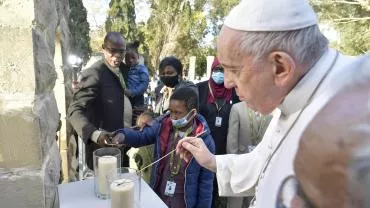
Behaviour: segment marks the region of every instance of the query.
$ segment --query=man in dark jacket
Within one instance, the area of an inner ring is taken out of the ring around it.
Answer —
[[[110,32],[105,36],[103,47],[104,59],[95,63],[88,69],[84,70],[81,74],[79,85],[68,110],[68,119],[73,127],[86,145],[86,160],[88,168],[93,169],[93,151],[106,145],[109,137],[109,132],[124,127],[124,99],[125,79],[128,68],[122,61],[125,53],[126,45],[124,38],[117,32]],[[128,166],[128,160],[125,149],[122,149],[122,166]]]

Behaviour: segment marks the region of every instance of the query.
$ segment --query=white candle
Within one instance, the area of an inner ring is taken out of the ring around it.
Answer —
[[[108,177],[113,179],[117,178],[117,158],[113,156],[103,156],[98,159],[98,179],[99,185],[98,183],[100,195],[101,194],[106,195],[108,194],[108,183],[107,179]]]
[[[134,208],[135,201],[135,197],[134,182],[130,180],[125,179],[121,179],[113,182],[110,187],[111,193],[111,208]]]

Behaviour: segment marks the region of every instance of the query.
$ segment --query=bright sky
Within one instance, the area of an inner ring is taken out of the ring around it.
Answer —
[[[87,16],[91,29],[93,29],[99,26],[104,25],[105,19],[106,21],[107,12],[109,8],[109,4],[110,0],[83,0],[83,3],[88,12]],[[150,15],[150,10],[149,6],[145,0],[135,0],[136,12],[136,22],[148,21],[147,20]]]

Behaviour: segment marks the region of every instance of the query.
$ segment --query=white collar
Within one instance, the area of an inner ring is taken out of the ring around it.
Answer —
[[[328,49],[322,56],[319,60],[303,77],[288,94],[278,108],[279,108],[284,116],[288,116],[291,114],[296,112],[304,107],[308,101],[311,95],[314,91],[317,85],[318,85],[332,65],[335,60],[336,55],[336,51],[332,49]]]

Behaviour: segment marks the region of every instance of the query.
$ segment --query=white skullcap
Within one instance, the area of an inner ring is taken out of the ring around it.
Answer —
[[[307,0],[242,0],[238,5],[231,10],[225,20],[224,25],[235,30],[248,31],[283,31],[296,30],[317,24],[317,17],[311,6],[308,4]]]

